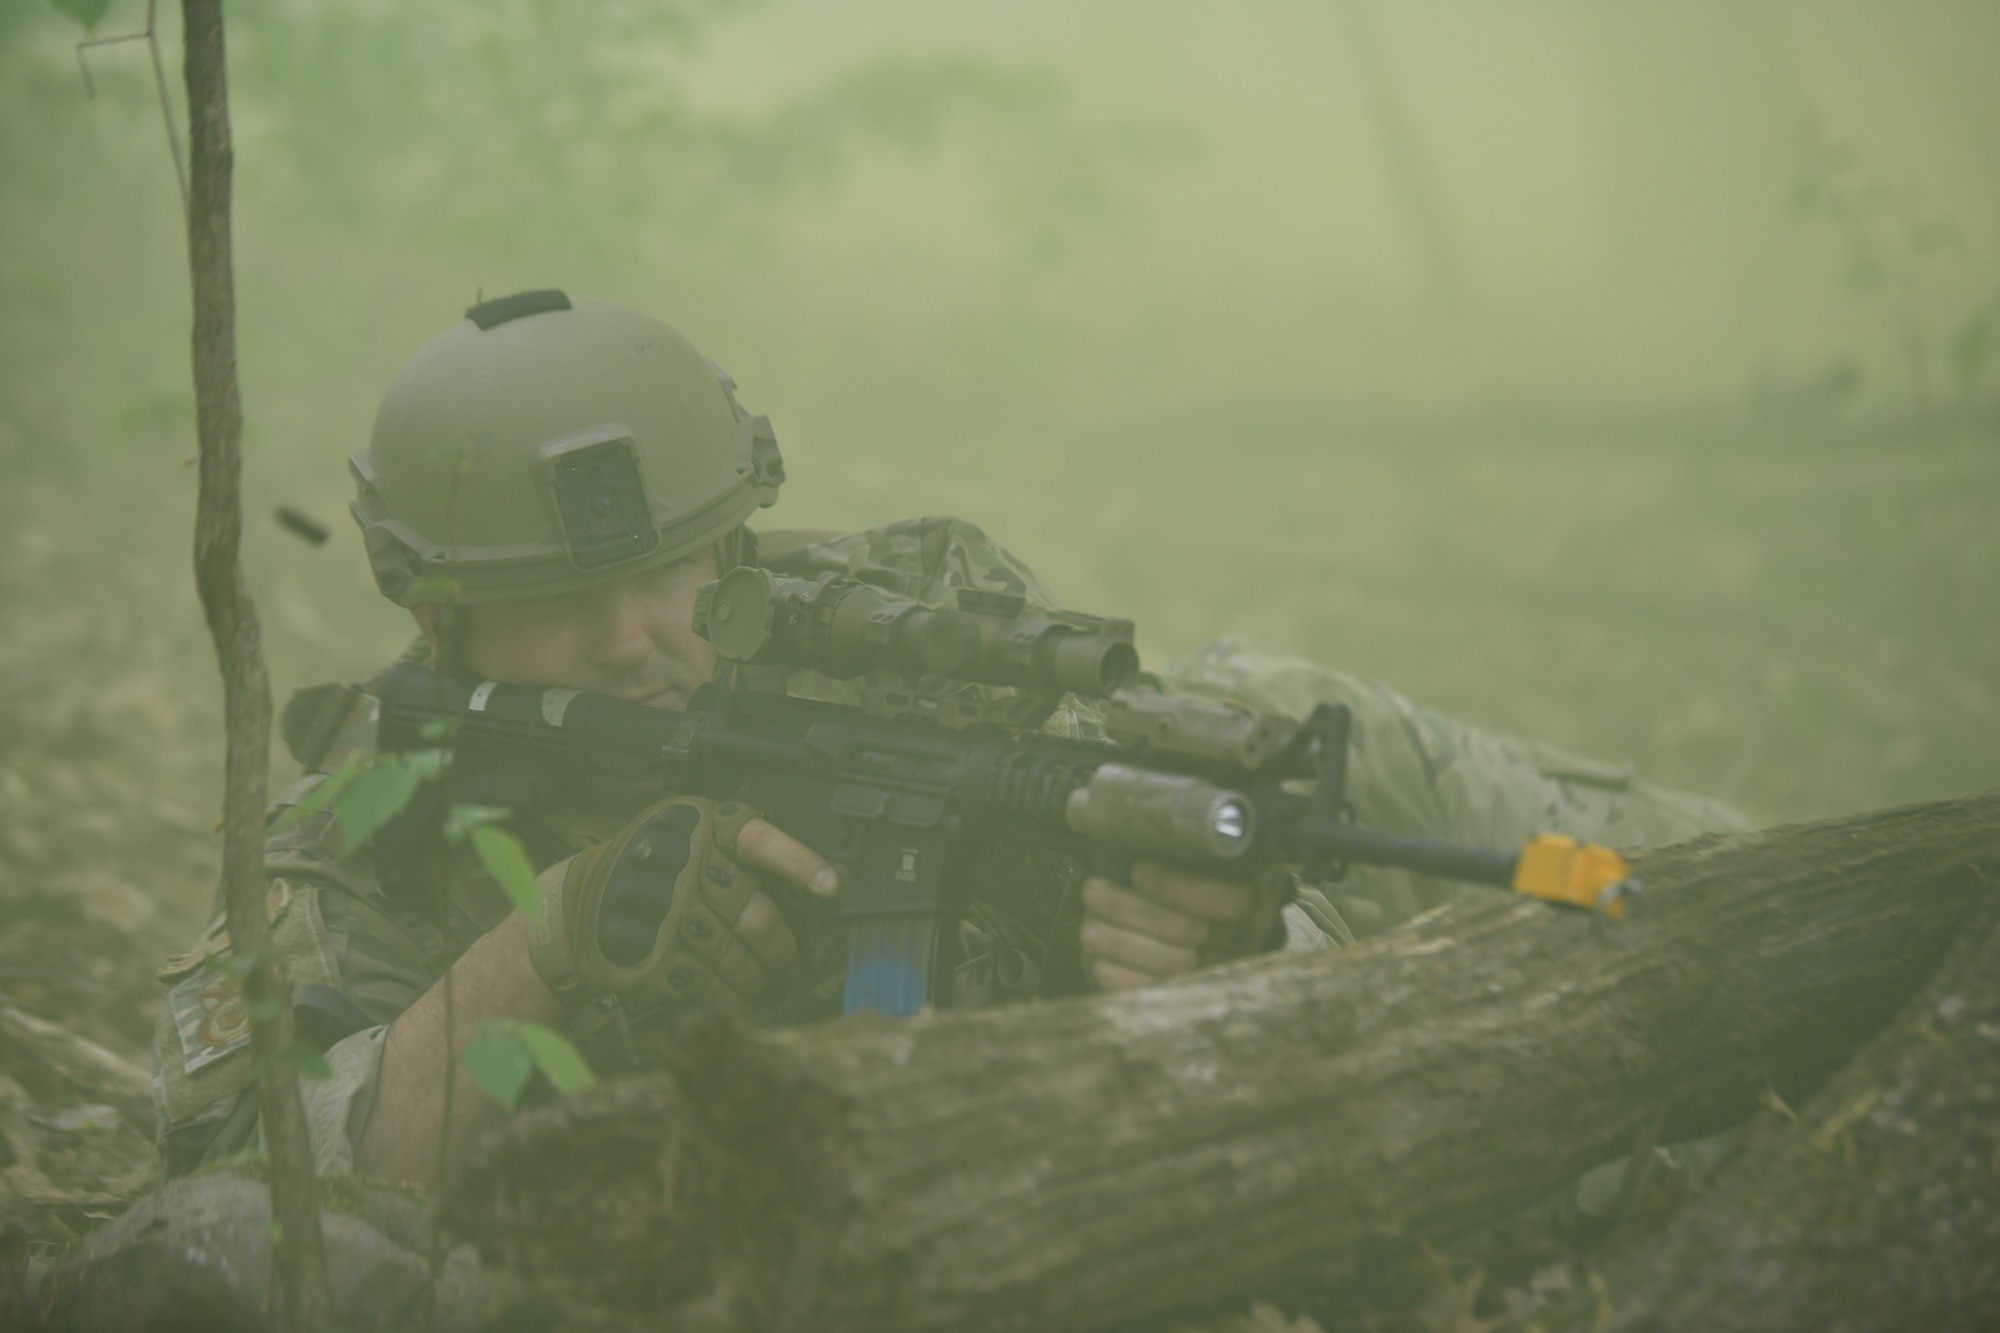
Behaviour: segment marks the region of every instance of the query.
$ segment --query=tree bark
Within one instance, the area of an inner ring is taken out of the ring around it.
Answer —
[[[183,0],[185,78],[190,114],[190,193],[186,218],[194,312],[192,350],[199,444],[199,493],[195,530],[195,575],[224,684],[226,742],[222,887],[232,945],[237,958],[261,960],[243,978],[244,999],[252,1024],[252,1052],[260,1070],[258,1089],[264,1137],[271,1166],[272,1209],[286,1328],[303,1331],[324,1326],[331,1306],[307,1130],[294,1071],[279,1060],[293,1040],[289,984],[269,950],[262,849],[271,706],[256,610],[240,566],[241,407],[236,369],[230,205],[232,164],[222,0]]]
[[[844,1329],[1087,1329],[1230,1305],[1299,1280],[1340,1281],[1385,1240],[1439,1239],[1509,1214],[1661,1126],[1664,1142],[1741,1121],[1767,1089],[1799,1103],[1924,984],[2000,873],[2000,793],[1840,820],[1683,844],[1637,859],[1650,891],[1633,919],[1617,924],[1497,894],[1470,897],[1357,949],[1257,959],[1144,992],[898,1021],[858,1021],[754,1036],[716,1022],[692,1026],[668,1054],[671,1076],[622,1081],[519,1119],[494,1140],[444,1203],[452,1224],[616,1325]]]
[[[1793,1120],[1774,1113],[1751,1128],[1742,1164],[1649,1244],[1611,1261],[1589,1300],[1544,1321],[1547,1326],[1643,1333],[1697,1328],[1722,1333],[1780,1333],[1803,1328],[1829,1333],[1980,1333],[2000,1327],[2000,928],[1994,902],[1921,995]]]

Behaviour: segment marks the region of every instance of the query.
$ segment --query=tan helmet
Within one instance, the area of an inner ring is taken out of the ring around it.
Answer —
[[[627,307],[546,290],[482,302],[412,357],[384,397],[368,448],[350,457],[359,497],[352,504],[381,593],[404,606],[451,600],[474,603],[554,595],[678,560],[732,533],[755,509],[772,504],[784,479],[781,455],[767,419],[741,408],[730,377],[669,326]]]

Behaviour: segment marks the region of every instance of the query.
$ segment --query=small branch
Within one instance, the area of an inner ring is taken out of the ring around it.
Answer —
[[[95,88],[84,52],[86,48],[113,45],[142,40],[147,44],[166,135],[185,215],[189,205],[189,185],[177,131],[174,122],[155,22],[157,0],[148,0],[146,22],[143,30],[111,37],[90,39],[77,43],[75,50],[87,97],[94,99]]]
[[[289,983],[270,951],[262,845],[271,701],[256,612],[240,563],[241,408],[236,370],[230,204],[232,167],[222,0],[183,0],[186,81],[190,114],[191,188],[186,216],[194,313],[192,347],[199,442],[199,493],[195,532],[195,576],[223,678],[226,740],[222,887],[232,945],[240,957],[259,960],[244,979],[244,997],[252,1024],[252,1055],[261,1072],[258,1087],[263,1132],[270,1160],[274,1247],[283,1295],[283,1327],[295,1331],[323,1328],[330,1317],[331,1301],[314,1187],[311,1148],[295,1073],[280,1060],[293,1038]]]

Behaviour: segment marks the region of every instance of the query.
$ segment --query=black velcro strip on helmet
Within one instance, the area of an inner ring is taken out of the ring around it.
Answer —
[[[557,289],[543,289],[518,293],[482,302],[466,309],[465,316],[484,332],[512,320],[536,314],[572,309],[572,302],[565,292]]]
[[[655,551],[660,537],[652,522],[641,475],[630,437],[604,441],[562,454],[553,462],[552,473],[553,491],[568,550],[575,567],[586,572]]]

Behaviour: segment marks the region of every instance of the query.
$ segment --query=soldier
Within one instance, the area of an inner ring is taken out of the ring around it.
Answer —
[[[380,591],[412,614],[420,635],[411,657],[502,682],[592,690],[655,707],[680,707],[717,671],[715,649],[691,627],[696,590],[737,564],[760,563],[787,575],[851,575],[935,606],[967,588],[1014,592],[1043,607],[1057,602],[1040,578],[968,522],[918,519],[846,536],[753,535],[745,521],[775,500],[785,474],[769,422],[742,409],[731,379],[668,326],[625,307],[543,291],[482,303],[415,355],[384,397],[369,447],[353,456],[355,510]],[[511,825],[538,865],[549,930],[534,932],[465,856],[445,875],[431,842],[420,853],[385,834],[348,848],[328,811],[301,821],[269,842],[273,939],[300,991],[300,1029],[323,1046],[334,1077],[303,1087],[318,1168],[430,1184],[446,1124],[441,1069],[456,1070],[449,1139],[453,1156],[501,1112],[467,1081],[459,1055],[483,1020],[512,1018],[565,1027],[604,995],[671,1008],[745,1013],[762,1023],[836,1014],[841,957],[803,957],[779,900],[830,902],[842,888],[835,866],[747,808],[602,790],[517,815]],[[1540,830],[1629,847],[1745,824],[1722,805],[1636,783],[1630,772],[1464,726],[1371,683],[1225,640],[1166,670],[1164,687],[1301,717],[1324,698],[1348,703],[1355,716],[1348,796],[1364,824],[1505,848]],[[232,981],[203,963],[229,944],[221,925],[161,973],[172,990],[156,1041],[163,1157],[171,1175],[257,1146],[257,1112],[244,1017]],[[1093,877],[1077,885],[1082,920],[1067,919],[1089,985],[1136,988],[1194,969],[1204,937],[1250,911],[1249,890],[1169,865],[1138,862],[1126,884]],[[1358,869],[1336,888],[1307,887],[1287,910],[1272,945],[1316,949],[1390,927],[1457,890],[1398,871]],[[373,701],[368,683],[303,690],[286,709],[283,734],[307,771],[272,807],[291,807],[373,741]],[[964,923],[960,1000],[985,1003],[1035,991],[1052,939],[991,911]],[[845,684],[797,671],[785,683],[792,692],[842,698]],[[1089,708],[1071,704],[1046,726],[1082,736],[1093,729]],[[1041,865],[1003,864],[994,876],[1064,873]],[[449,1038],[442,975],[452,975]]]

